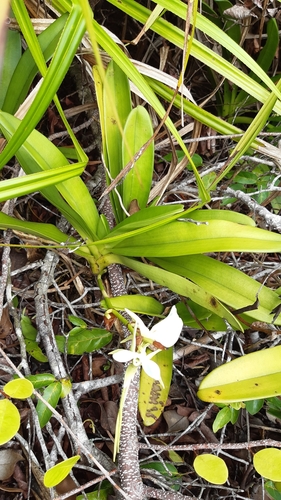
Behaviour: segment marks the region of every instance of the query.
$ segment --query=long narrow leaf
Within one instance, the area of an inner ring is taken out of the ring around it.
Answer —
[[[96,239],[96,235],[91,229],[91,223],[94,224],[97,216],[97,210],[93,202],[90,208],[94,208],[93,212],[88,213],[85,221],[83,215],[83,206],[90,196],[86,187],[82,180],[78,176],[70,181],[65,181],[57,186],[50,186],[41,189],[42,194],[61,211],[61,212],[77,230],[83,238]],[[17,153],[18,160],[26,173],[30,174],[38,172],[42,170],[50,170],[55,167],[62,167],[69,163],[64,156],[50,141],[37,131],[35,129]],[[5,136],[8,140],[15,135],[21,124],[19,120],[12,116],[0,111],[0,127]],[[74,202],[69,195],[70,190],[75,188],[78,198],[76,206],[72,207]],[[65,202],[62,196],[68,201],[70,197],[71,206]]]
[[[72,61],[85,30],[85,26],[80,8],[74,8],[71,12],[67,20],[54,56],[39,90],[30,108],[13,137],[0,156],[0,167],[4,166],[16,152],[21,145],[35,127],[43,115],[52,99],[59,87]]]
[[[23,221],[19,220],[0,212],[0,228],[3,229],[13,229],[12,230],[35,236],[38,240],[38,246],[52,246],[56,243],[63,248],[68,248],[72,249],[75,248],[75,253],[90,260],[91,258],[88,248],[84,245],[79,246],[79,241],[61,231],[52,224],[31,222]],[[37,242],[33,244],[37,247]]]
[[[225,319],[235,328],[239,330],[243,330],[241,323],[232,315],[230,311],[225,307],[212,295],[199,286],[184,278],[176,274],[154,266],[148,265],[138,261],[123,256],[111,255],[106,256],[107,263],[118,263],[128,267],[136,271],[159,284],[167,287],[171,290],[183,296],[188,297],[196,303],[209,310],[220,317]]]
[[[4,111],[14,114],[20,105],[24,100],[27,94],[33,80],[38,71],[38,68],[32,56],[30,49],[28,48],[22,56],[15,70],[9,85],[2,109]],[[57,19],[38,36],[38,40],[43,54],[46,61],[50,59],[53,54],[61,33],[66,21],[68,14],[65,14]],[[21,84],[19,86],[19,80]]]
[[[218,54],[202,44],[198,41],[194,39],[191,49],[191,55],[237,85],[258,100],[264,102],[270,93],[267,90],[229,62],[224,59]],[[154,31],[164,38],[169,40],[177,46],[183,49],[184,37],[184,32],[164,19],[160,18],[155,21],[152,27]],[[123,0],[120,2],[117,0],[107,0],[111,3],[131,16],[144,24],[150,15],[150,11],[133,0]],[[274,85],[266,74],[259,67],[258,74],[271,90]],[[277,113],[281,114],[281,103],[277,102],[274,108]],[[257,64],[251,59],[252,69]],[[237,45],[237,47],[243,51],[243,49]],[[170,1],[169,6],[173,5]],[[185,9],[187,5],[183,4]],[[274,92],[278,92],[275,88]]]
[[[280,252],[281,248],[281,235],[254,227],[246,226],[228,221],[218,220],[210,220],[205,223],[198,225],[191,222],[172,222],[166,226],[164,230],[160,227],[136,236],[130,237],[114,246],[114,251],[117,255],[152,257],[173,257],[183,255],[225,251],[266,252]],[[104,248],[110,250],[110,244]]]
[[[85,166],[78,163],[73,165],[68,165],[61,167],[52,169],[52,171],[43,171],[23,177],[15,178],[0,182],[0,200],[1,202],[37,191],[51,185],[57,184],[82,173]]]
[[[169,271],[188,278],[201,287],[235,310],[246,307],[250,308],[245,314],[249,321],[256,320],[271,323],[273,316],[271,311],[281,303],[280,299],[274,291],[269,289],[245,274],[238,270],[221,262],[204,255],[190,255],[174,258],[152,258],[153,262]],[[281,324],[281,317],[276,319],[276,324]],[[255,304],[258,298],[258,305]]]

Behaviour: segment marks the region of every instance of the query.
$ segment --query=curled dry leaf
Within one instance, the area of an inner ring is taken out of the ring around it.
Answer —
[[[4,308],[3,311],[0,323],[0,338],[2,339],[6,339],[7,336],[11,334],[13,330],[13,326],[11,321],[10,319],[9,312],[7,308]]]
[[[179,432],[183,431],[188,427],[189,423],[188,417],[179,415],[176,410],[166,410],[163,415],[166,422],[168,426],[168,432]]]
[[[244,19],[250,16],[253,17],[257,18],[257,16],[246,7],[237,4],[232,7],[228,9],[225,10],[224,13],[225,16],[229,16],[235,19]]]
[[[106,413],[108,430],[110,431],[113,436],[115,433],[115,428],[118,412],[118,408],[117,404],[113,401],[106,401],[104,404],[104,408]],[[102,426],[105,428],[105,427],[101,421]]]
[[[4,449],[6,450],[0,450],[0,480],[7,480],[13,475],[16,463],[20,461],[24,460],[23,456],[19,453],[13,450],[9,449]]]

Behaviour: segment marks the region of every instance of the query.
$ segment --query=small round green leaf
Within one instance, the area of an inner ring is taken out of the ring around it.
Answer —
[[[28,380],[24,378],[17,378],[19,379],[12,380],[5,385],[4,388],[4,392],[9,396],[13,398],[21,399],[25,399],[31,396],[34,388],[32,383]]]
[[[196,457],[193,464],[195,470],[197,474],[207,481],[213,484],[223,484],[227,481],[228,477],[228,471],[227,467],[225,463],[221,458],[211,454],[203,454]]]
[[[231,411],[229,407],[227,406],[226,406],[220,410],[216,416],[215,420],[214,420],[212,428],[214,433],[215,433],[220,429],[226,425],[231,419]]]
[[[6,399],[2,399],[4,400],[0,400],[0,446],[7,442],[11,440],[18,431],[20,426],[20,416],[19,412],[14,404],[10,401]]]
[[[260,399],[256,400],[246,401],[245,404],[246,410],[252,415],[254,415],[260,411],[263,406],[264,402],[264,399]]]
[[[44,476],[44,485],[49,488],[56,486],[66,478],[74,466],[78,461],[80,458],[79,454],[75,456],[70,458],[54,466],[47,471]]]
[[[281,481],[281,451],[276,448],[268,448],[259,451],[254,455],[253,462],[255,468],[260,475],[275,482]]]

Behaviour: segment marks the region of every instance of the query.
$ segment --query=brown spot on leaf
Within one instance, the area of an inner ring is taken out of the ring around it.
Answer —
[[[218,306],[217,301],[214,297],[211,297],[210,303],[213,307],[217,307]]]

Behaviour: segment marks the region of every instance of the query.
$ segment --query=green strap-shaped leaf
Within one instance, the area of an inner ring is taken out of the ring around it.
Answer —
[[[11,80],[16,67],[21,57],[21,34],[17,31],[8,30],[6,38],[5,50],[4,55],[2,68],[0,78],[0,86],[1,90],[0,97],[0,108],[2,108],[6,95],[8,91]],[[17,86],[20,87],[20,85]]]
[[[128,77],[113,60],[109,64],[106,73],[103,89],[103,109],[100,111],[103,116],[104,130],[104,147],[106,155],[107,165],[110,173],[111,179],[107,176],[107,180],[108,184],[119,174],[122,169],[122,139],[125,124],[131,110],[131,98]],[[118,222],[124,219],[124,213],[120,205],[120,202],[115,192],[112,192],[111,198],[116,217]],[[122,198],[122,186],[117,188]]]
[[[263,103],[270,94],[267,90],[249,77],[230,62],[224,59],[212,50],[194,38],[191,48],[191,55],[240,87]],[[196,23],[198,28],[217,41],[219,35],[219,43],[239,57],[243,63],[253,70],[268,87],[278,95],[278,90],[274,89],[274,84],[258,64],[237,44],[213,23],[202,16],[198,12]],[[156,20],[151,28],[157,33],[181,48],[183,47],[184,39],[184,32],[162,18]],[[151,13],[151,11],[133,0],[123,0],[120,2],[117,0],[109,0],[110,3],[126,13],[144,24]],[[169,11],[173,10],[175,14],[185,20],[186,18],[186,4],[180,1],[174,2],[167,0],[161,0],[161,5],[166,7]],[[274,109],[281,114],[281,103],[277,102]]]
[[[152,141],[141,154],[139,158],[134,162],[132,168],[126,176],[123,182],[123,203],[126,210],[129,211],[131,203],[135,200],[139,209],[145,208],[147,204],[151,187],[154,165],[154,146]],[[153,134],[153,130],[150,116],[143,106],[138,106],[132,110],[126,122],[123,138],[122,146],[123,168],[132,160],[134,156],[151,138]]]
[[[54,185],[58,185],[63,182],[78,175],[83,174],[84,166],[80,164],[74,164],[72,165],[67,165],[57,168],[53,168],[52,171],[43,171],[25,176],[1,181],[0,186],[0,201],[2,202],[10,199],[19,197],[33,192],[40,191],[47,187]]]
[[[246,226],[229,221],[219,220],[210,220],[205,224],[197,225],[191,222],[173,222],[165,226],[165,230],[159,227],[140,235],[127,238],[124,242],[117,243],[114,247],[114,253],[121,255],[131,256],[136,257],[140,256],[147,257],[171,257],[183,255],[225,251],[266,252],[279,252],[281,249],[281,235],[254,227]],[[110,249],[110,244],[104,247]]]
[[[69,236],[61,231],[55,226],[51,224],[43,223],[28,222],[19,220],[0,212],[0,229],[10,229],[23,232],[24,233],[35,236],[43,240],[41,246],[53,244],[51,243],[54,242],[61,246],[65,243],[67,248],[77,248],[76,253],[86,258],[90,258],[90,254],[87,246],[83,245],[79,248],[79,242],[74,238]],[[38,241],[38,245],[40,246],[41,241]]]
[[[151,258],[153,262],[173,273],[186,277],[216,297],[225,304],[236,310],[249,306],[248,309],[243,315],[247,321],[259,320],[270,323],[273,317],[272,312],[280,303],[280,299],[277,293],[265,286],[261,287],[260,283],[238,270],[224,263],[205,255],[189,255],[185,256],[180,256],[176,259],[172,258]],[[278,325],[281,321],[280,315],[275,322]],[[258,297],[258,304],[255,303]]]
[[[271,348],[248,354],[218,367],[205,377],[199,386],[198,397],[204,401],[223,403],[228,403],[273,397],[281,394],[281,346]]]
[[[111,263],[118,263],[128,267],[136,271],[159,284],[167,287],[171,290],[183,296],[191,298],[194,302],[211,311],[222,318],[225,318],[236,329],[243,331],[243,327],[237,318],[218,300],[211,294],[202,288],[190,281],[176,274],[157,267],[145,264],[136,260],[125,257],[112,254],[108,254],[104,259],[107,265]]]
[[[26,97],[34,78],[38,72],[38,68],[32,56],[29,48],[26,50],[20,59],[10,81],[2,108],[3,111],[13,114],[15,113]],[[38,41],[44,55],[45,60],[48,61],[52,56],[67,18],[69,14],[66,14],[59,17],[38,36]],[[19,80],[21,84],[19,86]]]
[[[135,294],[137,295],[124,295],[117,297],[110,297],[110,303],[113,308],[119,310],[123,310],[126,308],[138,314],[144,314],[152,316],[158,316],[162,314],[164,309],[162,304],[152,297],[141,295]],[[105,300],[102,300],[100,304],[104,309],[108,308]]]
[[[55,205],[71,224],[75,227],[82,237],[95,239],[95,235],[91,228],[94,227],[97,210],[82,179],[76,176],[69,181],[57,183],[57,186],[41,187],[41,191],[45,198]],[[33,130],[28,138],[16,154],[18,159],[26,174],[30,174],[44,170],[49,171],[49,175],[59,175],[59,171],[56,173],[53,169],[57,167],[63,167],[70,164],[64,155],[45,137],[37,131]],[[12,141],[12,139],[21,127],[22,122],[16,118],[6,113],[0,112],[0,126],[6,138]],[[84,164],[78,163],[75,168],[80,172],[84,169]],[[87,218],[82,215],[87,211]],[[62,197],[63,196],[67,202],[67,204]]]

